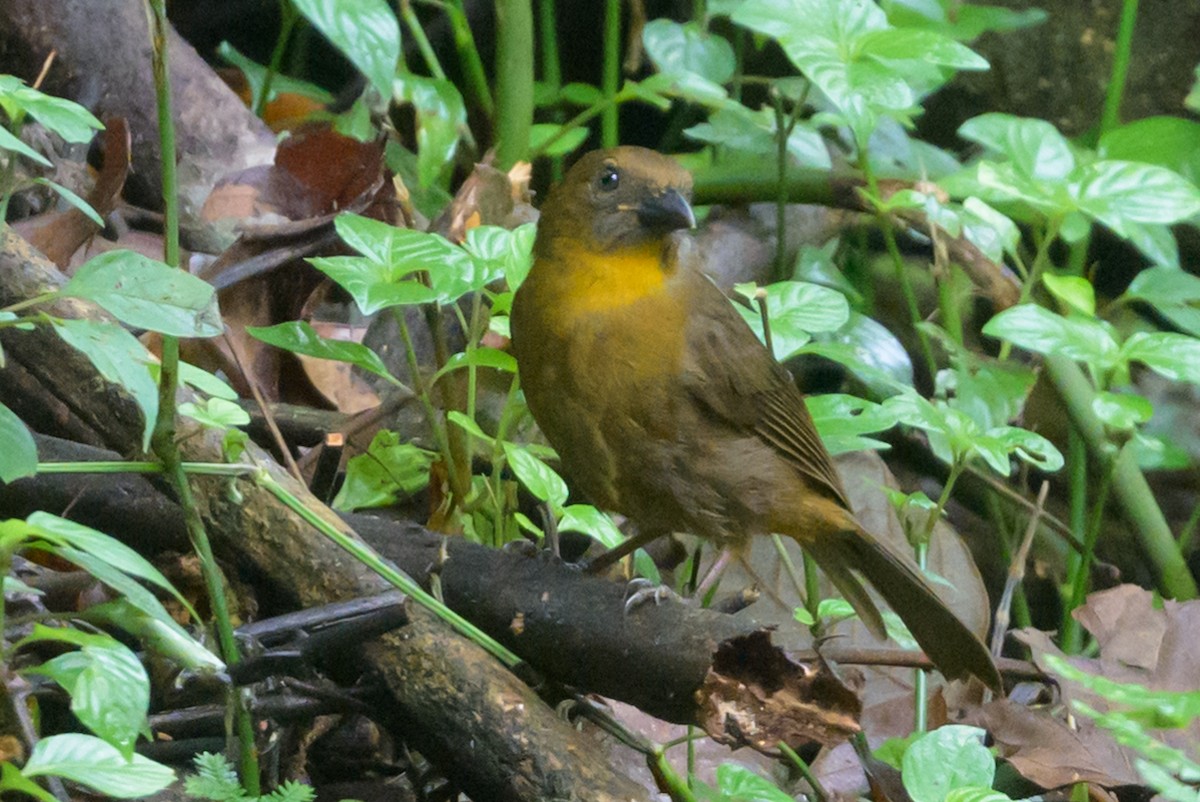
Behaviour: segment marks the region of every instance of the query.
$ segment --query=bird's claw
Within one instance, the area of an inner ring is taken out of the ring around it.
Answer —
[[[644,578],[636,578],[627,583],[624,610],[626,616],[637,608],[650,601],[657,605],[668,599],[681,600],[679,596],[667,586],[660,584],[656,584]]]

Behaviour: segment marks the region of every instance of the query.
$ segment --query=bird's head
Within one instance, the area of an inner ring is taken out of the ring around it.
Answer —
[[[551,191],[539,223],[539,238],[563,237],[582,242],[592,251],[602,253],[662,242],[672,231],[695,227],[695,217],[689,202],[692,186],[691,175],[674,160],[645,148],[626,146],[588,153],[572,166],[562,182]]]

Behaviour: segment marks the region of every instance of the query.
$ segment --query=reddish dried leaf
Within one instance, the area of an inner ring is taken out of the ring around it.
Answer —
[[[18,224],[16,228],[28,241],[61,269],[67,270],[72,263],[72,256],[101,229],[82,212],[72,207],[65,210],[44,214]],[[103,142],[103,165],[85,199],[102,218],[107,217],[116,207],[128,173],[130,158],[130,135],[124,117],[107,119]],[[155,258],[162,258],[161,246]]]

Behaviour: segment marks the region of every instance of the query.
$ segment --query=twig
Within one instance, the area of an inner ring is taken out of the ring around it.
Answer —
[[[1005,586],[996,610],[991,641],[991,651],[994,656],[999,657],[1003,648],[1003,644],[1011,619],[1011,606],[1015,590],[1024,579],[1026,560],[1043,511],[1049,488],[1049,482],[1043,479],[1033,513],[1030,518],[1022,541],[1010,564]]]

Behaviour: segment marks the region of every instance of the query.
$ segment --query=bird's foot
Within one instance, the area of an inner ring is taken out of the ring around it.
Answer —
[[[627,615],[637,608],[651,601],[656,605],[660,604],[665,600],[671,599],[679,601],[684,601],[675,592],[665,585],[657,584],[643,578],[636,578],[629,581],[626,587],[626,592],[624,610]]]

